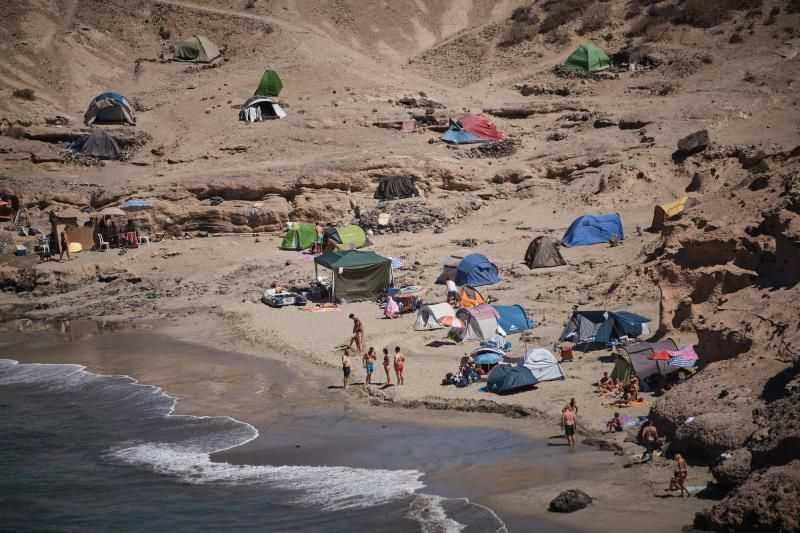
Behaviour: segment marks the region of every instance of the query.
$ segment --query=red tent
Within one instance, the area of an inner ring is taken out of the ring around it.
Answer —
[[[465,131],[473,134],[484,139],[495,141],[504,139],[504,134],[497,129],[493,122],[481,115],[467,114],[459,117],[457,121]]]
[[[648,359],[656,361],[668,361],[670,357],[670,352],[666,350],[660,350],[655,352],[647,357]]]

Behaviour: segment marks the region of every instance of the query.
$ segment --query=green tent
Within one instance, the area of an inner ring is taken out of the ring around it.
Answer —
[[[221,55],[217,46],[205,36],[197,35],[175,45],[174,50],[174,56],[176,60],[185,62],[208,63]]]
[[[603,50],[592,44],[585,44],[578,47],[569,57],[565,63],[565,67],[570,70],[583,70],[589,72],[594,72],[609,68],[612,66],[609,58]]]
[[[265,70],[263,74],[260,82],[256,90],[254,95],[261,96],[279,96],[283,86],[279,75],[273,70]]]
[[[633,371],[633,366],[630,357],[627,353],[614,353],[615,361],[615,365],[611,373],[611,379],[619,379],[623,385],[628,385]]]
[[[313,244],[316,238],[316,230],[314,225],[303,223],[296,223],[287,232],[281,244],[281,249],[286,250],[304,250],[310,248]]]
[[[346,250],[361,248],[368,244],[367,237],[363,229],[357,225],[351,225],[343,227],[329,227],[325,229],[325,240],[327,249]]]
[[[379,255],[370,251],[360,251],[356,250],[338,251],[329,250],[315,258],[315,276],[319,265],[332,271],[332,280],[331,295],[333,300],[361,301],[373,299],[385,291],[392,283],[391,259]]]

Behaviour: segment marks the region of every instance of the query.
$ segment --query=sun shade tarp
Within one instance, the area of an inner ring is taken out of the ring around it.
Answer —
[[[529,350],[519,364],[529,369],[538,381],[545,381],[565,379],[565,375],[558,362],[554,354],[548,350],[543,348],[537,348]]]
[[[258,86],[254,94],[260,96],[279,96],[283,86],[282,82],[277,72],[273,70],[265,70],[262,76]]]
[[[497,394],[504,394],[529,388],[537,384],[538,380],[528,368],[521,366],[498,365],[494,367],[488,376],[487,383],[487,390]]]
[[[574,220],[567,230],[561,241],[563,245],[569,247],[589,245],[606,242],[612,239],[622,240],[624,237],[621,218],[618,213],[603,215],[587,215],[581,216]]]
[[[497,305],[493,305],[498,315],[498,327],[502,334],[506,335],[517,334],[537,326],[533,321],[528,318],[523,308],[518,305],[505,306]]]
[[[497,130],[496,126],[490,120],[485,117],[480,115],[467,114],[462,116],[455,120],[450,119],[449,128],[442,136],[441,140],[445,142],[453,144],[480,143],[498,141],[504,139],[504,134]]]
[[[359,251],[355,250],[341,251],[330,250],[315,258],[315,264],[332,270],[332,286],[333,297],[339,300],[343,298],[352,301],[371,300],[385,291],[391,283],[392,279],[391,260],[369,251]]]
[[[407,176],[390,176],[381,178],[378,188],[376,190],[374,197],[381,200],[389,200],[403,198],[407,198],[419,196],[419,192],[414,184],[413,180]]]
[[[304,250],[310,248],[316,240],[316,230],[314,225],[303,223],[293,224],[292,228],[288,230],[281,244],[281,249],[286,250]]]
[[[582,70],[588,72],[594,72],[610,68],[611,66],[611,61],[605,52],[594,44],[582,44],[570,55],[565,63],[565,67],[570,70]]]
[[[455,283],[459,285],[482,286],[494,284],[503,281],[499,276],[498,267],[481,254],[470,254],[460,261],[456,269]]]
[[[211,40],[204,36],[200,35],[196,35],[175,45],[174,50],[174,58],[179,61],[186,62],[207,63],[212,61],[221,55],[219,49]]]

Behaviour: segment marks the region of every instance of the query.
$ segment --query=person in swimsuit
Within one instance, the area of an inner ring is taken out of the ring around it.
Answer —
[[[69,238],[67,230],[65,225],[60,234],[60,252],[59,263],[63,258],[65,252],[67,256],[67,260],[71,260],[68,247],[69,245]]]
[[[607,422],[607,432],[619,432],[623,431],[624,426],[624,422],[619,413],[620,412],[615,412],[613,418]]]
[[[688,467],[686,462],[679,453],[675,455],[676,463],[674,473],[670,482],[669,491],[679,489],[682,498],[685,491],[687,497],[690,496],[686,482],[688,471]]]
[[[348,388],[348,384],[351,371],[351,364],[349,350],[345,350],[342,357],[343,379],[343,388],[346,389]]]
[[[391,384],[390,375],[390,357],[388,349],[384,347],[383,352],[383,365],[386,375],[387,380],[386,384],[389,385]]]
[[[372,374],[374,370],[374,362],[376,359],[376,355],[374,347],[370,347],[363,357],[363,365],[366,371],[366,375],[365,384],[371,384],[371,380]]]
[[[315,225],[316,237],[315,241],[312,247],[312,253],[320,254],[323,250],[324,234],[324,229],[318,221]]]
[[[658,445],[659,436],[655,427],[651,421],[647,421],[642,432],[642,437],[646,450],[645,454],[642,455],[642,459],[644,459],[645,455],[649,455],[649,459],[651,463],[654,463],[654,451]]]
[[[404,385],[404,379],[403,374],[405,357],[400,350],[399,346],[395,346],[394,367],[398,385]]]
[[[609,376],[608,372],[604,372],[603,377],[599,380],[597,393],[603,393],[611,390],[613,381]]]
[[[352,312],[348,317],[353,320],[353,332],[349,343],[348,348],[352,347],[353,343],[355,342],[358,353],[363,353],[363,346],[365,338],[365,330],[363,321],[359,318],[355,316]]]
[[[563,428],[569,446],[575,446],[575,436],[574,438],[576,423],[576,416],[574,411],[568,406],[562,411],[561,425]]]

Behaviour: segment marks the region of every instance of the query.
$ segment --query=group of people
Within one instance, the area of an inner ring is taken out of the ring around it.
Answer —
[[[363,320],[352,313],[348,316],[353,322],[353,328],[349,343],[342,356],[343,385],[346,390],[349,385],[349,381],[352,370],[352,363],[350,351],[354,344],[358,354],[362,355],[362,366],[366,373],[365,384],[372,384],[372,377],[378,355],[373,346],[364,352],[365,340],[365,328]],[[386,376],[386,385],[392,385],[390,367],[394,368],[397,385],[404,385],[405,355],[401,352],[400,347],[396,345],[393,357],[390,357],[388,348],[383,348],[383,365]]]
[[[619,378],[611,378],[607,372],[604,372],[603,376],[598,382],[597,394],[606,397],[611,396],[619,398],[620,404],[627,405],[641,401],[639,395],[641,390],[639,379],[635,374],[631,375],[629,385],[624,385]]]

